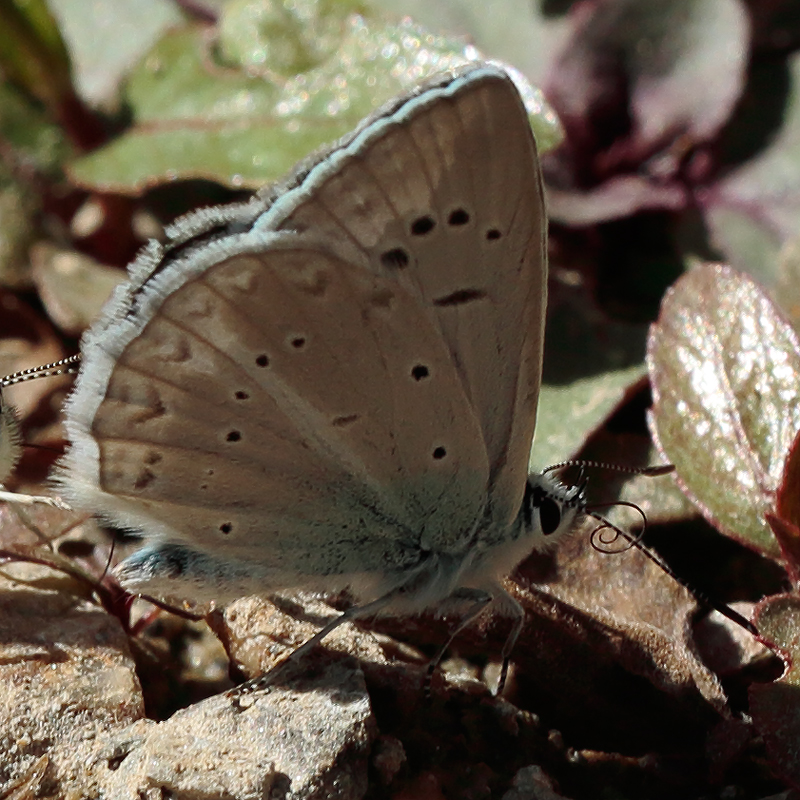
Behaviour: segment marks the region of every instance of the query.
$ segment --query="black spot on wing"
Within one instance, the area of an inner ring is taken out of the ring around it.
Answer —
[[[336,427],[346,427],[353,424],[360,419],[360,415],[356,414],[352,414],[348,415],[338,416],[332,419],[332,425]]]
[[[487,293],[483,290],[471,288],[458,290],[448,295],[434,299],[433,304],[438,307],[448,307],[462,305],[487,298]]]
[[[448,218],[448,224],[452,226],[462,226],[467,224],[470,220],[470,215],[464,208],[460,208],[451,212]]]
[[[432,217],[425,215],[414,220],[411,225],[411,233],[415,236],[422,236],[427,234],[433,230],[435,226],[435,221]]]
[[[411,262],[408,254],[403,248],[394,248],[381,253],[380,260],[383,266],[388,269],[401,269],[405,267]]]

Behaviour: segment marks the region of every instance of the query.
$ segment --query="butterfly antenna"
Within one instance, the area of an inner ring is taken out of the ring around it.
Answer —
[[[671,473],[675,470],[675,466],[671,464],[642,467],[634,467],[618,465],[605,462],[600,462],[589,460],[569,460],[546,467],[542,473],[573,466],[581,467],[581,477],[587,468],[596,469],[603,469],[626,474],[641,475],[648,477],[655,477]]]
[[[595,543],[599,541],[607,548],[609,543],[604,542],[600,533],[605,530],[609,529],[613,531],[616,538],[620,538],[626,541],[630,547],[634,547],[655,564],[665,573],[687,590],[698,603],[708,608],[715,610],[756,637],[760,639],[760,633],[753,623],[724,603],[716,601],[678,575],[655,553],[643,544],[641,540],[644,530],[637,536],[627,533],[603,516],[587,508],[585,513],[601,523],[592,533],[590,539],[594,548],[602,552],[611,553],[619,552],[600,547]],[[646,525],[646,518],[642,509],[631,503],[620,501],[621,502],[605,505],[619,505],[633,508],[640,513]]]
[[[74,355],[55,362],[19,371],[0,378],[0,467],[2,471],[0,480],[6,480],[19,463],[22,452],[22,438],[20,422],[15,408],[4,401],[2,389],[11,385],[42,377],[48,377],[64,374],[73,374],[77,372],[76,364],[80,359],[80,355]],[[0,494],[5,501],[27,504],[40,503],[51,505],[66,510],[70,509],[68,505],[59,499],[42,496],[9,493],[5,491],[0,482]]]
[[[80,360],[80,355],[78,354],[57,361],[43,365],[23,370],[0,378],[0,388],[30,380],[43,377],[50,377],[62,374],[76,374],[78,369],[76,365]]]

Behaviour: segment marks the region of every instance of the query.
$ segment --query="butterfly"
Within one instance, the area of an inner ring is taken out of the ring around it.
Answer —
[[[547,283],[545,201],[537,150],[523,101],[507,71],[490,63],[475,63],[439,76],[383,107],[338,143],[303,162],[285,180],[258,193],[251,201],[193,212],[168,229],[166,244],[150,243],[82,342],[82,368],[65,412],[69,446],[57,478],[68,501],[119,527],[142,534],[147,544],[117,567],[118,578],[130,591],[224,602],[244,595],[282,590],[351,591],[359,603],[317,633],[313,644],[344,620],[378,614],[409,614],[453,600],[469,603],[464,625],[491,603],[513,623],[503,656],[507,657],[523,623],[523,610],[501,581],[525,557],[571,528],[584,505],[582,490],[565,488],[549,475],[527,475],[540,384]]]

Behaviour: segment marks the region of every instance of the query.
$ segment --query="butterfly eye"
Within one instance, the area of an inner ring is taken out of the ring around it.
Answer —
[[[545,536],[549,536],[557,531],[561,523],[562,518],[561,507],[556,501],[549,497],[544,497],[539,506],[539,515],[541,530]]]
[[[524,527],[535,536],[551,537],[558,533],[571,529],[576,518],[585,508],[585,500],[581,489],[564,485],[544,472],[538,475],[530,474],[522,509]]]
[[[576,505],[570,501],[570,490],[556,481],[543,475],[531,475],[528,479],[528,486],[525,493],[525,501],[522,505],[524,523],[527,530],[536,535],[550,536],[568,527],[575,512]]]

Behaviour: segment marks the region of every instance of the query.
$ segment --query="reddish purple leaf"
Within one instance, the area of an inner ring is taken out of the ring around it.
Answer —
[[[555,217],[578,225],[616,218],[640,209],[673,208],[685,202],[686,175],[680,175],[685,155],[716,135],[727,120],[744,87],[749,35],[748,17],[740,0],[659,0],[645,4],[634,0],[580,3],[574,16],[574,34],[553,62],[545,90],[566,128],[566,142],[545,160],[550,185],[562,192],[581,193],[573,199],[560,194],[550,198]],[[586,195],[587,191],[624,176],[627,180],[611,190],[615,202],[607,202],[608,188]],[[707,170],[693,163],[689,183],[703,178]],[[625,190],[631,193],[627,199],[618,195]]]

